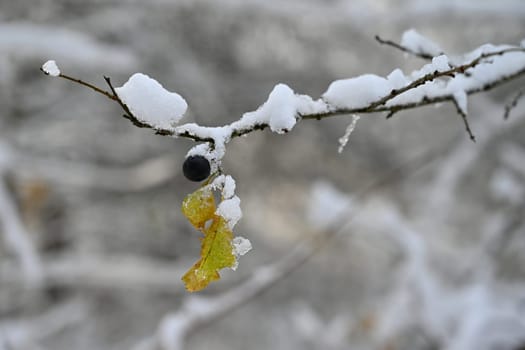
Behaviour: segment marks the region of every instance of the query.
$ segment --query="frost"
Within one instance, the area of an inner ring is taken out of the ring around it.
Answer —
[[[307,210],[307,217],[313,227],[319,230],[327,229],[343,216],[349,209],[352,203],[350,197],[340,192],[330,183],[322,181],[318,181],[313,185]]]
[[[221,175],[217,177],[216,177],[212,183],[211,186],[215,189],[222,189],[222,198],[224,199],[228,199],[232,198],[235,194],[236,183],[234,179],[229,175]]]
[[[236,259],[235,264],[230,268],[235,271],[237,269],[238,265],[238,259],[239,257],[244,255],[250,251],[252,250],[252,245],[250,241],[244,237],[238,236],[239,237],[235,237],[232,241],[233,251],[233,255],[234,255]]]
[[[184,134],[191,135],[201,138],[210,139],[215,143],[213,148],[209,147],[208,143],[195,146],[188,152],[188,155],[192,155],[199,154],[204,156],[210,160],[212,173],[218,171],[218,163],[225,153],[226,149],[226,144],[230,141],[233,130],[231,126],[213,127],[209,127],[201,126],[195,123],[189,123],[176,127],[174,130],[176,135]]]
[[[121,87],[115,89],[119,97],[137,119],[142,122],[149,125],[155,129],[161,129],[172,130],[175,124],[177,124],[187,110],[187,103],[181,96],[176,93],[170,92],[163,88],[163,86],[155,80],[144,74],[140,73],[136,73]]]
[[[226,176],[224,180],[222,195],[225,199],[231,198],[234,196],[236,185],[235,180],[230,176]]]
[[[443,51],[440,46],[422,35],[415,30],[411,29],[404,32],[402,36],[401,42],[401,46],[402,46],[416,53],[421,54],[426,54],[432,56],[436,56],[441,55]]]
[[[363,108],[367,106],[371,103],[389,94],[392,89],[391,85],[386,78],[371,74],[366,74],[354,78],[339,80],[337,80],[331,83],[328,89],[323,95],[323,99],[335,107],[340,108],[346,108],[350,109],[357,108]]]
[[[219,205],[216,211],[216,214],[224,218],[227,223],[229,228],[232,229],[242,217],[242,212],[240,206],[240,201],[239,197],[235,196],[233,197],[222,201]]]
[[[56,63],[54,60],[49,60],[43,64],[42,67],[42,71],[46,74],[54,77],[58,77],[61,73],[61,72]]]
[[[449,60],[447,56],[445,55],[441,55],[434,57],[432,60],[432,64],[437,71],[439,72],[443,72],[448,70],[451,68],[449,64]]]
[[[357,122],[360,118],[358,115],[352,115],[352,120],[351,122],[347,127],[343,136],[339,139],[339,143],[340,145],[338,149],[338,153],[341,153],[348,142],[350,136],[354,129],[355,129]]]
[[[467,115],[467,95],[465,91],[463,90],[459,90],[454,93],[453,96],[455,103],[460,112],[464,115]]]

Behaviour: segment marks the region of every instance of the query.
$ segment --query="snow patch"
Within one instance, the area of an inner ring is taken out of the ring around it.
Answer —
[[[410,82],[409,80],[402,71],[402,70],[398,68],[391,72],[387,77],[387,79],[393,89],[399,89],[409,84]]]
[[[432,56],[437,56],[442,55],[443,51],[439,45],[427,38],[422,35],[415,30],[411,29],[404,32],[400,44],[404,47],[418,54],[424,54]]]
[[[222,196],[227,199],[231,198],[234,196],[236,187],[236,183],[234,179],[230,176],[228,175],[229,176],[225,176],[222,193]]]
[[[43,64],[41,68],[42,68],[42,70],[45,74],[50,76],[57,77],[61,74],[61,72],[56,63],[54,60],[49,60]]]
[[[141,73],[135,73],[123,86],[115,89],[120,99],[129,109],[132,114],[140,121],[156,129],[173,130],[174,125],[178,123],[183,116],[187,109],[187,103],[179,94],[167,91],[160,83],[146,75]]]
[[[240,201],[239,197],[235,196],[233,197],[222,201],[219,205],[216,211],[216,214],[224,218],[228,224],[229,228],[232,229],[242,217],[242,212],[240,206]]]
[[[233,253],[236,258],[236,261],[234,265],[230,268],[235,271],[237,269],[238,265],[238,259],[239,257],[244,255],[249,252],[252,248],[252,245],[250,241],[244,237],[238,236],[233,239],[232,243],[233,249]]]
[[[323,95],[323,99],[334,107],[351,109],[358,108],[363,108],[367,106],[371,103],[389,94],[392,89],[392,87],[388,80],[379,76],[371,74],[367,74],[352,78],[340,80],[337,80],[331,83],[328,89]]]
[[[443,72],[449,70],[450,70],[449,60],[447,56],[445,55],[441,55],[434,57],[432,60],[432,64],[435,69],[439,72]]]
[[[235,180],[229,175],[219,175],[219,176],[215,178],[211,185],[214,189],[222,189],[221,195],[222,194],[222,199],[228,199],[232,198],[235,194],[236,184]]]
[[[297,111],[294,91],[285,84],[278,84],[273,89],[264,105],[261,107],[260,112],[268,122],[271,130],[278,133],[284,133],[292,129],[296,122],[296,117]]]

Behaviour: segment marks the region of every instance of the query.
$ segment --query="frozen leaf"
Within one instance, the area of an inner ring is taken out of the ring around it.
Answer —
[[[212,189],[209,186],[205,186],[190,194],[185,198],[182,204],[182,211],[184,215],[194,227],[200,230],[204,228],[206,222],[214,217],[216,209],[215,201]]]
[[[234,266],[236,262],[236,258],[233,253],[232,242],[233,234],[224,218],[218,216],[214,216],[211,225],[207,228],[203,230],[204,235],[201,246],[201,257],[197,263],[191,267],[187,273],[182,278],[188,291],[192,292],[201,290],[207,287],[208,283],[220,279],[219,270],[221,269]]]

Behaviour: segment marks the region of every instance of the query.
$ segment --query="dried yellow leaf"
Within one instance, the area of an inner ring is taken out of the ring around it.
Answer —
[[[228,267],[235,266],[236,258],[233,253],[232,244],[233,234],[224,218],[218,216],[214,216],[211,225],[203,230],[204,235],[201,245],[201,258],[188,271],[182,278],[188,291],[192,292],[202,290],[211,282],[220,279],[219,270]]]
[[[190,222],[193,226],[200,230],[204,228],[206,222],[214,217],[216,209],[215,201],[212,189],[207,186],[205,186],[188,195],[184,200],[182,204],[182,211],[184,215]]]

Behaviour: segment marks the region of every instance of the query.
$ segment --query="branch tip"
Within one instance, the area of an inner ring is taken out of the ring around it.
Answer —
[[[505,105],[503,119],[506,120],[509,118],[511,110],[515,108],[517,105],[519,101],[524,95],[524,90],[520,90],[513,98],[510,102]]]

